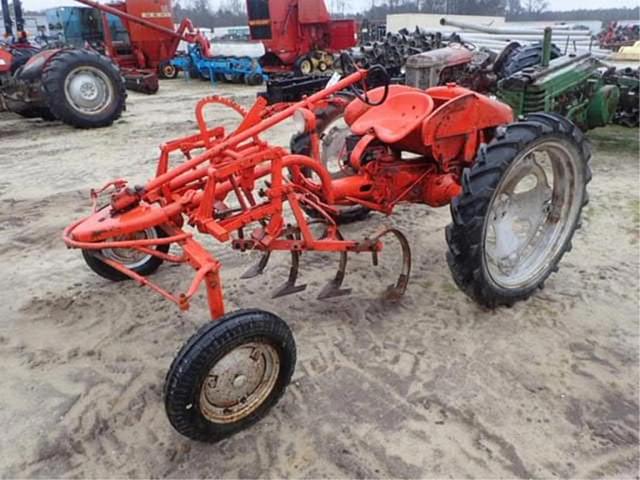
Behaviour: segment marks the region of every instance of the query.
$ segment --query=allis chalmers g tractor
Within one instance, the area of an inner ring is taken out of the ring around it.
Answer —
[[[123,80],[118,69],[109,58],[87,49],[54,49],[41,51],[29,43],[22,27],[21,8],[15,10],[18,29],[17,41],[10,43],[0,43],[0,111],[9,110],[27,118],[41,117],[47,120],[60,120],[70,125],[81,128],[93,128],[111,125],[121,114],[125,107],[126,92]],[[11,19],[7,0],[2,0],[6,38],[12,36]],[[16,5],[20,4],[18,0],[14,0]]]
[[[255,309],[225,312],[219,262],[196,240],[195,233],[210,235],[237,250],[260,250],[264,257],[243,276],[255,276],[263,272],[272,251],[289,251],[293,261],[288,279],[273,295],[280,296],[305,290],[297,281],[299,257],[306,251],[338,252],[340,265],[334,278],[319,292],[322,299],[349,293],[342,287],[349,252],[370,252],[375,263],[388,240],[400,242],[399,279],[385,291],[385,299],[396,300],[406,291],[411,267],[410,242],[400,230],[388,227],[362,239],[345,238],[337,221],[343,209],[362,207],[389,215],[400,202],[451,207],[452,220],[446,231],[448,264],[456,284],[474,301],[491,308],[524,300],[540,288],[569,248],[587,197],[590,152],[582,133],[571,122],[555,114],[532,114],[514,123],[511,109],[500,102],[452,84],[423,90],[390,84],[385,70],[378,65],[362,71],[343,57],[347,76],[296,104],[268,107],[261,97],[248,112],[227,98],[207,97],[195,107],[199,132],[162,145],[155,177],[143,186],[132,187],[118,179],[93,192],[93,212],[64,229],[64,240],[68,246],[81,249],[87,265],[98,274],[113,281],[132,279],[150,287],[185,310],[201,284],[205,284],[211,318],[183,347],[169,369],[164,390],[166,411],[172,425],[182,434],[196,440],[217,441],[259,420],[282,396],[295,368],[296,347],[288,325],[275,314]],[[342,109],[349,131],[345,149],[338,154],[345,172],[333,179],[321,161],[325,112]],[[174,295],[147,278],[165,261],[190,264],[196,273],[186,292]],[[293,140],[303,151],[293,152],[262,140],[263,133],[291,117],[298,124],[300,133]],[[207,126],[204,114],[206,105],[223,104],[243,116],[236,130]],[[347,101],[344,90],[351,89],[357,98]],[[367,82],[383,86],[368,90]],[[110,192],[109,202],[100,201]]]

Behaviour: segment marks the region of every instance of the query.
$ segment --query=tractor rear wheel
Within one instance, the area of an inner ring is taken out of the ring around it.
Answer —
[[[493,141],[480,149],[475,163],[463,173],[462,182],[463,193],[451,203],[452,223],[445,229],[449,248],[447,259],[454,281],[468,295],[479,303],[490,308],[513,303],[527,298],[543,285],[548,276],[555,271],[563,255],[571,249],[571,240],[579,224],[581,211],[587,200],[586,184],[592,179],[589,165],[590,149],[581,131],[567,119],[557,114],[536,113],[528,115],[523,121],[511,124],[500,130]]]
[[[518,50],[514,50],[502,64],[500,70],[496,72],[500,78],[506,78],[524,69],[541,64],[543,48],[542,42],[537,42],[525,47],[522,47]],[[550,59],[554,59],[563,54],[558,47],[552,43]]]
[[[283,395],[294,371],[296,359],[296,348],[292,332],[284,321],[274,314],[259,310],[240,310],[228,314],[218,320],[206,324],[184,345],[172,363],[167,375],[164,388],[165,408],[170,423],[181,434],[194,440],[206,442],[217,442],[255,423],[267,414]]]
[[[96,273],[102,277],[112,281],[121,281],[130,279],[130,277],[115,269],[103,261],[101,257],[116,261],[140,275],[147,276],[155,272],[164,261],[159,257],[132,249],[120,248],[118,249],[88,250],[82,250],[83,257],[88,266]],[[144,239],[162,238],[166,237],[165,232],[159,228],[150,228],[132,236],[128,236],[125,238],[115,238],[110,240],[121,240]],[[165,253],[169,252],[170,244],[163,244],[155,247],[160,252]]]
[[[120,117],[125,105],[126,94],[124,81],[116,65],[108,58],[94,51],[82,49],[60,50],[44,67],[41,80],[47,105],[52,113],[63,122],[79,128],[94,128],[108,126]]]

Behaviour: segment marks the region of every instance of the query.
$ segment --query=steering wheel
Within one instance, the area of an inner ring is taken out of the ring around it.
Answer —
[[[390,80],[389,74],[382,65],[373,65],[367,71],[367,76],[356,84],[352,85],[349,89],[359,100],[368,105],[373,107],[378,106],[384,103],[388,97]],[[343,51],[340,56],[341,69],[345,75],[349,75],[359,70],[359,69],[352,56]],[[376,102],[372,101],[368,95],[368,89],[383,86],[384,86],[384,91],[380,100]]]

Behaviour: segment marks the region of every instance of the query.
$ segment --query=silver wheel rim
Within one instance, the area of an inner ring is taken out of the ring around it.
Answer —
[[[489,275],[494,283],[500,287],[508,289],[525,288],[537,284],[552,266],[572,232],[582,201],[584,183],[582,170],[575,161],[577,156],[572,147],[560,140],[542,142],[533,146],[515,159],[505,173],[493,195],[484,226],[484,261]]]
[[[118,248],[114,249],[105,249],[100,252],[104,257],[122,264],[126,267],[133,270],[141,267],[149,261],[153,256],[137,250],[129,248]],[[153,239],[157,238],[157,232],[153,227],[140,232],[136,232],[135,234],[117,237],[110,239],[112,241],[136,240],[149,239]]]
[[[108,77],[104,72],[97,68],[92,66],[79,66],[74,69],[66,76],[64,87],[65,96],[67,101],[74,109],[87,115],[97,115],[106,109],[111,103],[114,96],[113,88]]]
[[[322,163],[333,178],[338,178],[345,175],[343,164],[347,156],[346,149],[346,139],[351,133],[350,129],[346,124],[342,115],[328,125],[321,139],[322,148],[320,154]]]
[[[275,386],[280,370],[280,362],[277,350],[271,344],[255,341],[238,346],[226,354],[211,368],[202,385],[199,401],[200,410],[206,419],[215,423],[231,423],[246,417],[256,410],[269,396]]]

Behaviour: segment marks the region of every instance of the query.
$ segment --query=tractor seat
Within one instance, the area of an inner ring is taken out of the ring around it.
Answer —
[[[400,141],[421,125],[425,117],[430,114],[434,106],[433,98],[420,91],[412,91],[399,93],[390,97],[381,105],[370,108],[352,123],[351,128],[352,132],[357,135],[364,135],[372,129],[378,139],[385,143],[392,144]]]

